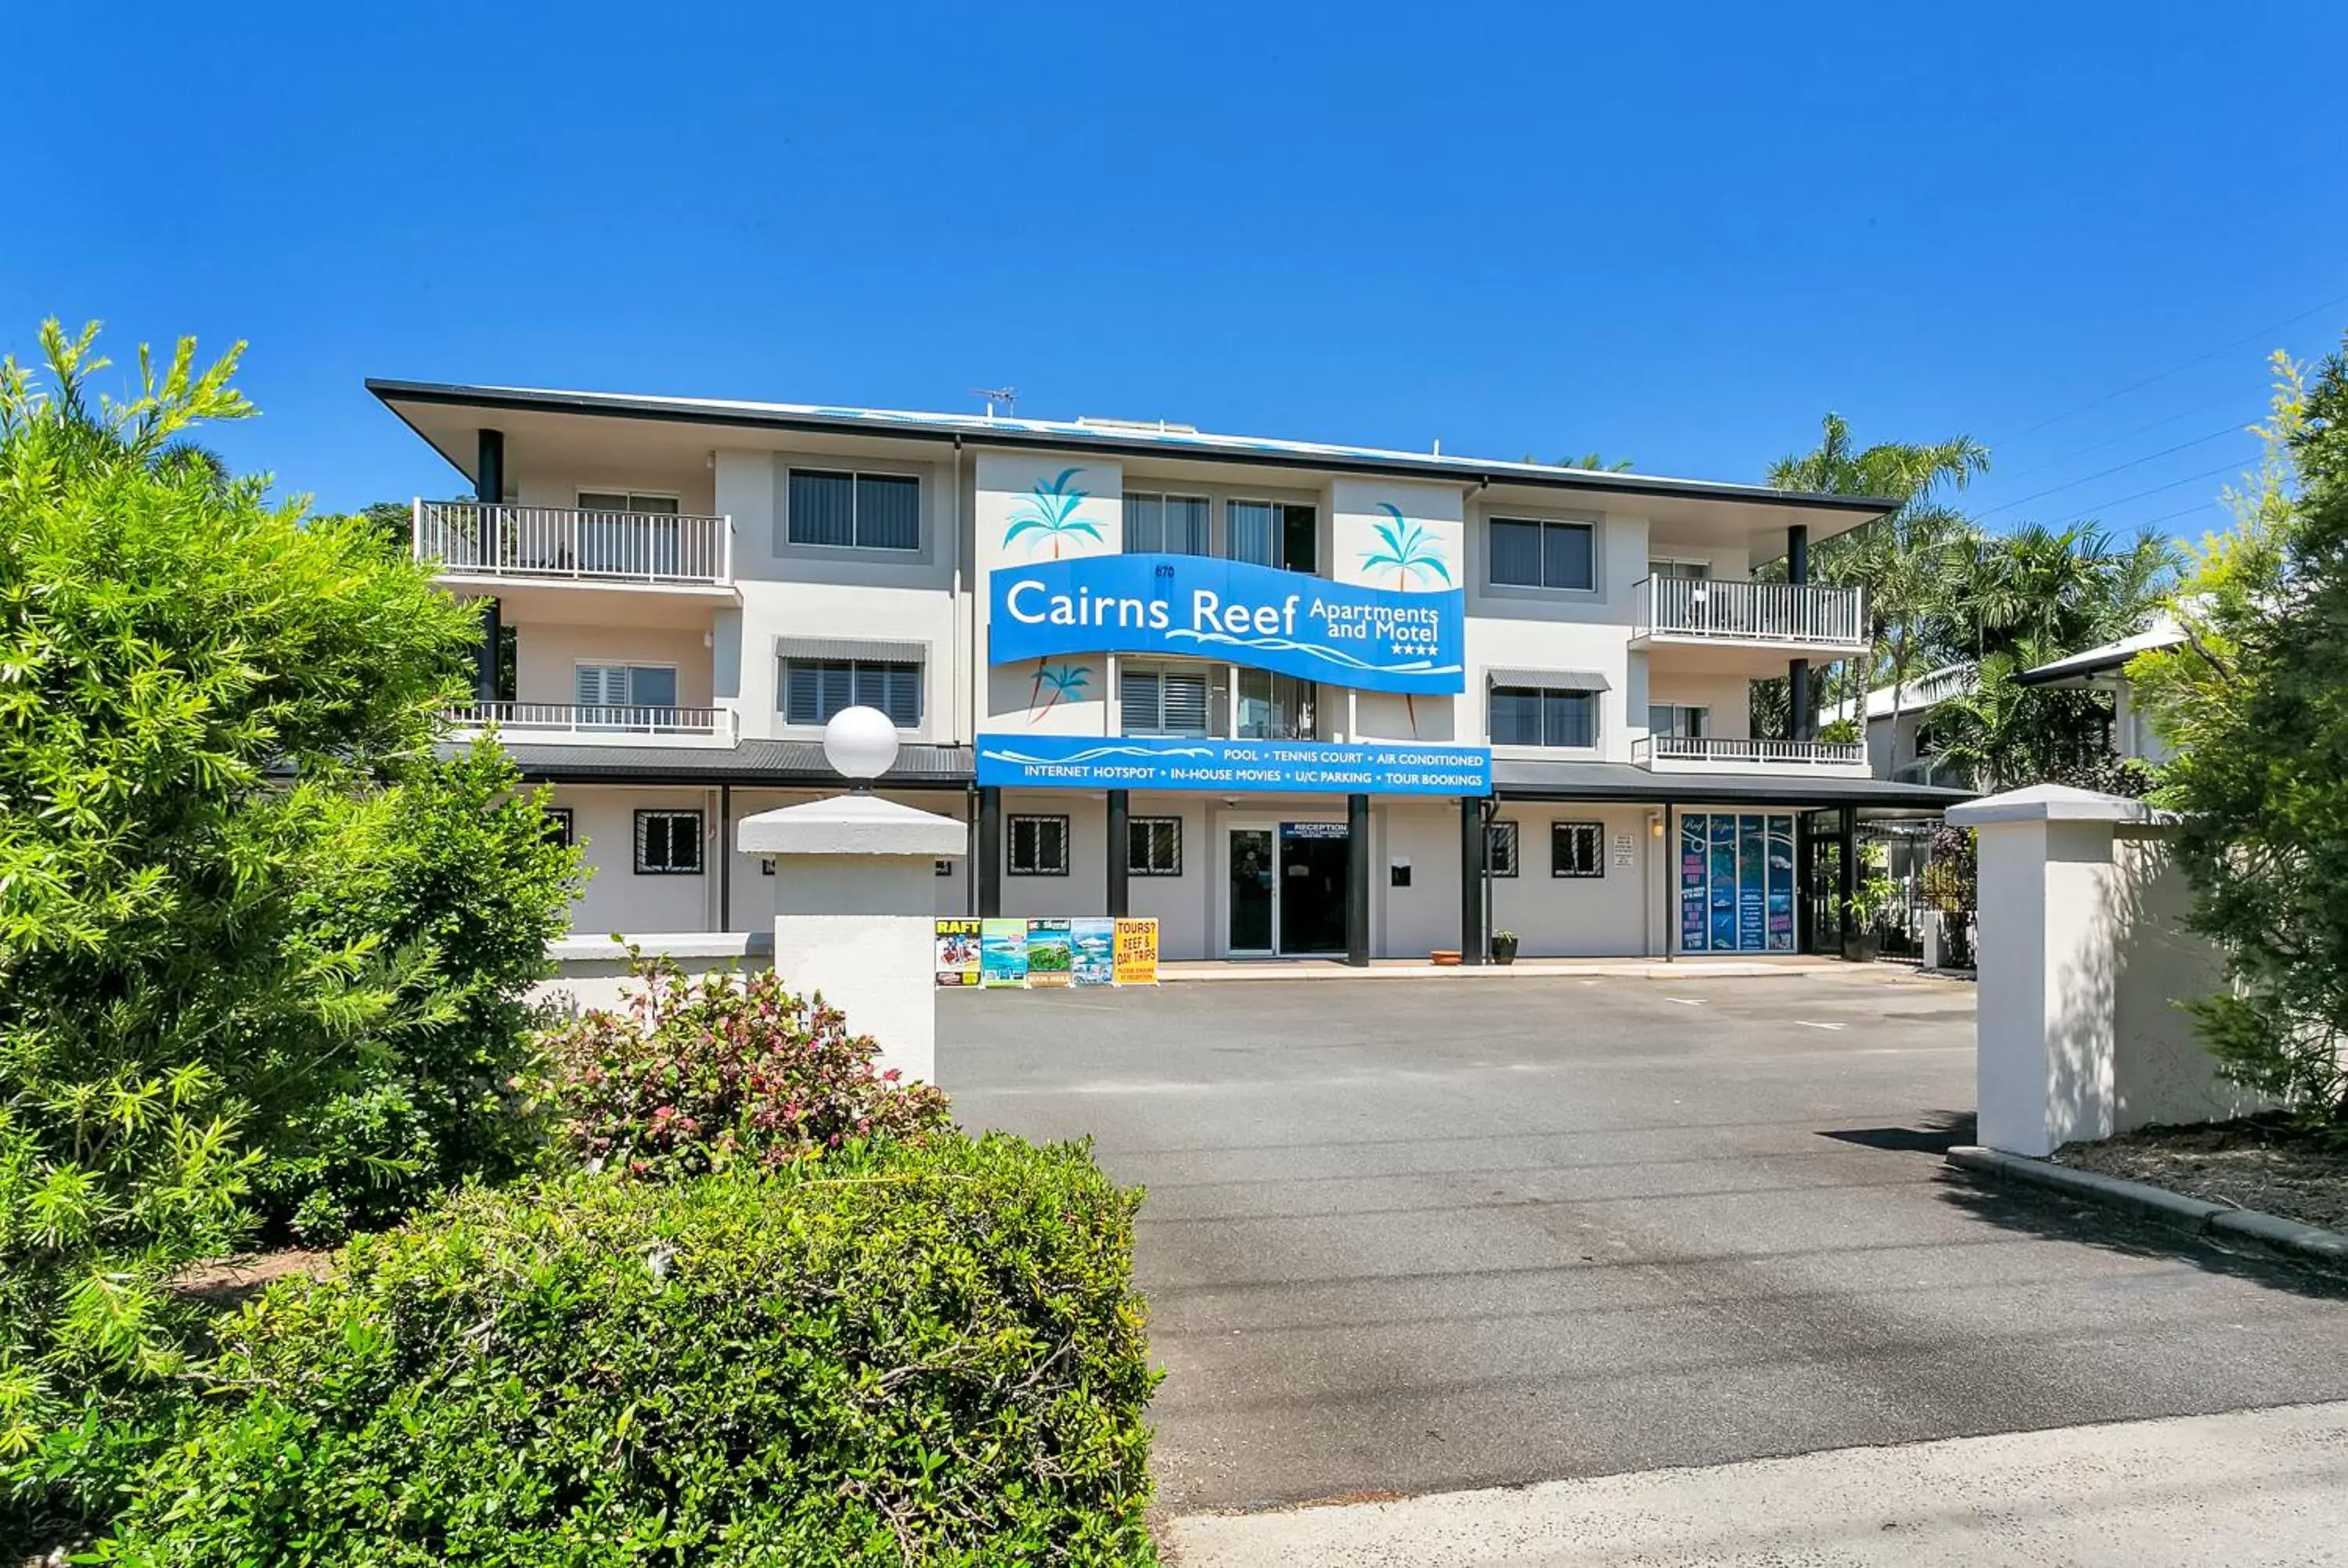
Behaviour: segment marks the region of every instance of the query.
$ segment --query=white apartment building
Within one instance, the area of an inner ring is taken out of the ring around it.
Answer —
[[[740,817],[838,788],[817,743],[824,721],[850,702],[888,712],[905,743],[882,793],[969,823],[969,856],[939,864],[940,914],[1157,917],[1168,959],[1336,955],[1359,962],[1454,949],[1478,962],[1491,931],[1514,932],[1526,956],[1830,949],[1859,812],[1937,810],[1962,794],[1869,778],[1864,746],[1750,733],[1748,682],[1864,651],[1867,619],[1857,591],[1807,581],[1807,545],[1881,515],[1884,502],[1627,474],[1200,433],[1191,429],[371,380],[369,390],[463,474],[476,499],[415,503],[415,546],[452,592],[490,600],[478,702],[454,716],[464,729],[493,725],[594,867],[573,919],[580,934],[756,931],[771,917],[770,867],[732,847]],[[1756,581],[1754,567],[1783,557],[1789,582]]]

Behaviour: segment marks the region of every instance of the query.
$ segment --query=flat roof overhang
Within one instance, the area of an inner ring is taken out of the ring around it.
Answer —
[[[1495,759],[1494,796],[1501,800],[1673,804],[1772,805],[1795,810],[1849,806],[1938,811],[1978,798],[1972,792],[1869,778],[1808,777],[1800,775],[1658,773],[1631,764],[1529,762]]]

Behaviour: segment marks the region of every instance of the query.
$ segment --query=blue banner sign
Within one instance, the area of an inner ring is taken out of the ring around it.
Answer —
[[[1210,658],[1352,688],[1405,693],[1455,693],[1464,691],[1465,596],[1462,590],[1403,592],[1356,586],[1218,557],[1119,553],[996,569],[991,574],[991,661],[1004,663],[1082,652],[1135,652]]]
[[[983,734],[977,736],[977,783],[983,787],[1044,787],[1484,796],[1491,791],[1491,754],[1488,749],[1384,742],[1358,743],[1146,737]]]

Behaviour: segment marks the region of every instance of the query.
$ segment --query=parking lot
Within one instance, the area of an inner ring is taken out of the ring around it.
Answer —
[[[1940,1150],[1971,1136],[1972,989],[1883,969],[1742,979],[1467,979],[1172,984],[1157,990],[953,994],[941,999],[939,1071],[963,1122],[1045,1139],[1088,1135],[1116,1178],[1146,1185],[1137,1262],[1167,1380],[1153,1407],[1161,1496],[1178,1509],[1500,1484],[1895,1441],[2348,1397],[2348,1313],[2328,1286],[2044,1196],[1982,1191],[1950,1178]]]

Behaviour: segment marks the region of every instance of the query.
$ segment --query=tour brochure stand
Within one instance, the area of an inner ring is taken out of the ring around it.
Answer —
[[[1157,985],[1159,923],[1154,918],[938,918],[935,923],[935,983],[939,988],[1047,989],[1107,985]]]

